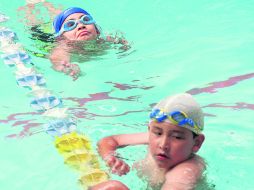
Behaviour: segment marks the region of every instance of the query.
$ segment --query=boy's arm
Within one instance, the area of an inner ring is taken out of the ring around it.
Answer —
[[[106,35],[104,40],[107,42],[110,42],[114,44],[119,44],[122,45],[118,48],[125,51],[131,48],[131,46],[129,42],[125,39],[122,33],[117,32],[114,34],[110,34]]]
[[[102,139],[98,142],[98,149],[99,153],[111,169],[112,173],[114,173],[120,176],[125,174],[129,172],[130,167],[122,160],[118,157],[116,153],[116,149],[119,147],[125,147],[123,146],[142,144],[147,144],[148,142],[148,133],[138,133],[134,134],[127,134],[117,135],[106,137]]]
[[[115,135],[102,138],[97,144],[98,146],[98,150],[100,155],[104,158],[115,153],[115,151],[117,148],[126,146],[130,145],[147,144],[148,142],[148,133],[146,132],[142,133],[126,134]]]
[[[165,181],[161,189],[162,190],[194,190],[198,182],[202,176],[203,172],[205,168],[205,165],[201,157],[195,156],[189,160],[179,164],[169,171],[167,173],[165,177]]]
[[[87,190],[129,190],[127,186],[126,186],[122,183],[120,181],[112,180],[108,180],[110,181],[103,182],[92,187]]]
[[[60,71],[62,71],[63,70],[62,65],[63,62],[67,62],[70,63],[70,55],[68,46],[64,43],[62,42],[58,42],[56,46],[53,49],[50,55],[50,60],[52,64],[52,66],[55,70]]]
[[[57,71],[62,72],[73,77],[75,79],[76,79],[80,72],[79,66],[76,64],[72,64],[70,60],[70,54],[68,49],[69,47],[64,43],[59,43],[52,51],[50,56],[50,60],[52,64],[53,69],[54,69]]]

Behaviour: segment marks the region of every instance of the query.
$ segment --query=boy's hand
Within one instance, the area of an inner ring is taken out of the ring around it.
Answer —
[[[68,75],[72,77],[74,81],[75,80],[78,78],[78,77],[80,73],[80,69],[78,65],[77,64],[73,64],[66,61],[63,61],[59,64],[54,64],[53,68],[58,71],[63,72]]]
[[[107,164],[111,169],[112,173],[116,174],[120,176],[127,174],[130,170],[130,167],[122,160],[113,155],[109,155],[104,158],[104,159]]]
[[[98,184],[94,186],[89,188],[88,190],[129,190],[129,188],[121,182],[116,180],[109,180]]]
[[[70,70],[69,74],[73,79],[74,80],[78,79],[78,78],[80,75],[80,69],[78,65],[79,64],[70,63],[69,66]]]

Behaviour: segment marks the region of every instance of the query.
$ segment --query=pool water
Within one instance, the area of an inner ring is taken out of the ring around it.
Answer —
[[[146,2],[125,0],[119,1],[102,1],[96,0],[84,2],[80,0],[74,2],[51,1],[55,6],[60,4],[65,8],[71,6],[78,6],[83,7],[91,13],[104,32],[109,32],[121,31],[132,45],[131,49],[124,53],[120,53],[113,49],[86,62],[80,64],[83,74],[78,80],[74,81],[69,77],[51,69],[51,65],[48,59],[32,56],[36,69],[43,74],[47,81],[47,87],[64,100],[64,104],[69,108],[70,115],[77,119],[79,131],[89,136],[95,149],[97,141],[102,137],[113,134],[146,131],[149,112],[153,104],[168,95],[183,92],[192,93],[202,106],[206,116],[205,121],[205,132],[206,139],[199,153],[208,162],[207,177],[210,183],[214,185],[216,190],[236,190],[240,189],[251,190],[254,186],[252,175],[254,168],[254,130],[252,126],[254,109],[254,92],[252,88],[254,81],[253,57],[254,45],[254,18],[253,13],[254,1],[229,0],[225,1],[177,1],[147,0]],[[31,98],[27,94],[27,89],[19,88],[15,82],[14,69],[6,67],[0,59],[1,88],[0,115],[0,148],[1,152],[0,163],[0,182],[2,190],[14,190],[33,189],[37,190],[70,189],[81,189],[77,182],[78,174],[65,165],[61,156],[57,153],[52,140],[43,130],[43,124],[47,123],[46,119],[33,111],[29,104]],[[17,33],[19,40],[26,48],[38,51],[24,23],[20,21],[22,14],[18,13],[17,9],[25,5],[25,2],[16,0],[14,4],[4,0],[0,2],[0,11],[10,17],[9,21],[1,25],[7,26]],[[129,158],[128,163],[143,158],[146,152],[146,147],[141,146],[123,148],[119,151],[123,157]],[[112,175],[112,179],[119,179],[133,189],[145,189],[145,184],[136,176],[134,171],[125,176],[119,177]],[[41,7],[45,22],[51,20]]]

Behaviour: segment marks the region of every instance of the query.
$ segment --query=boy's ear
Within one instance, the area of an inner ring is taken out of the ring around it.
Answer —
[[[100,36],[100,31],[97,25],[94,25],[98,36],[99,34]]]
[[[195,137],[194,141],[194,145],[192,149],[193,152],[197,152],[200,148],[201,147],[203,142],[204,142],[205,138],[206,137],[202,134],[200,134],[196,137]]]
[[[148,131],[150,130],[150,122],[147,123]]]

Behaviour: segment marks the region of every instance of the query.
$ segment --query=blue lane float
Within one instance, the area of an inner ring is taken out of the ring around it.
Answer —
[[[0,31],[0,39],[4,39],[17,40],[17,36],[16,33],[7,28],[2,28]],[[5,21],[7,20],[2,20]]]
[[[36,85],[41,86],[45,85],[45,80],[41,74],[28,74],[30,75],[26,75],[20,76],[16,75],[16,80],[18,85],[24,87],[31,87]]]
[[[42,113],[43,116],[49,118],[48,122],[44,127],[45,132],[53,138],[55,146],[60,154],[64,157],[64,162],[68,165],[81,173],[79,181],[84,189],[88,189],[89,187],[102,182],[108,180],[109,176],[106,172],[101,169],[97,156],[92,149],[91,142],[88,137],[78,132],[76,121],[67,114],[68,108],[64,107],[63,101],[46,88],[46,81],[42,74],[38,73],[33,66],[31,58],[23,49],[22,45],[18,43],[18,39],[17,34],[8,28],[0,26],[0,43],[1,47],[0,49],[2,53],[1,57],[4,63],[5,64],[11,67],[15,67],[16,69],[15,75],[18,86],[26,88],[30,90],[29,94],[33,97],[29,105],[36,111]],[[8,17],[1,13],[0,12],[0,23],[8,21]]]
[[[24,64],[31,64],[31,59],[29,55],[27,53],[18,51],[16,52],[9,53],[7,54],[3,54],[1,57],[6,65],[13,66],[16,64],[14,63],[20,62]]]
[[[64,118],[66,119],[60,119],[52,120],[47,123],[44,128],[46,133],[53,137],[57,137],[62,136],[69,133],[75,132],[77,130],[76,123],[73,119],[69,118]]]

